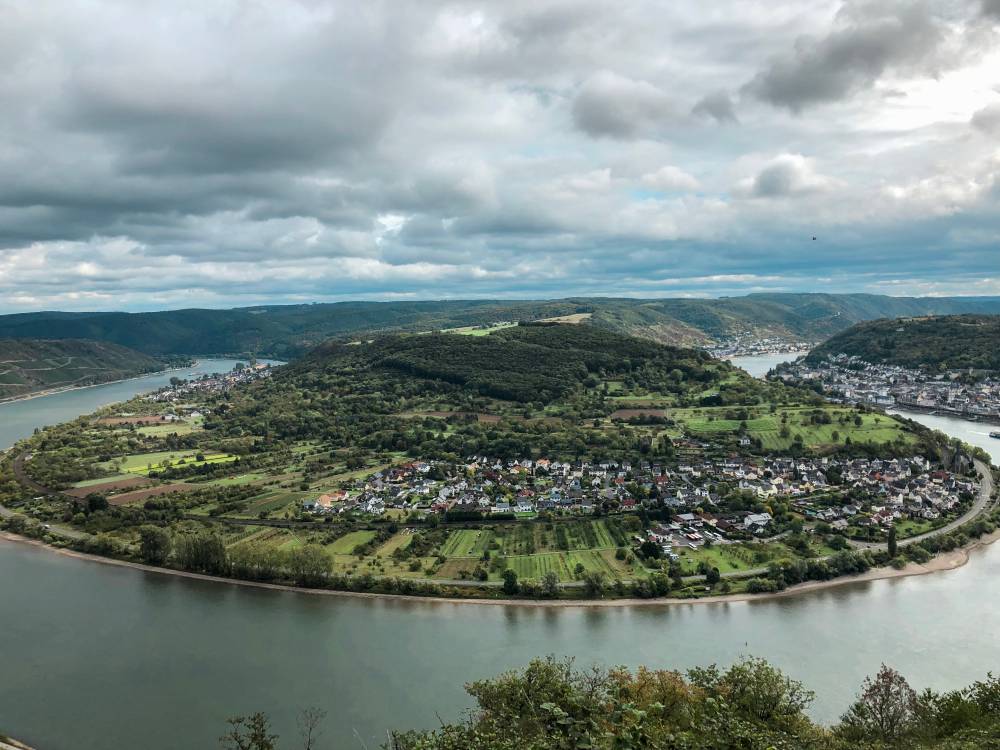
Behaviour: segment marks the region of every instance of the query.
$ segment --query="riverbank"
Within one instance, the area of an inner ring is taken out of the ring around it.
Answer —
[[[0,405],[16,403],[39,398],[104,386],[130,382],[150,377],[193,368],[198,366],[199,360],[194,360],[192,364],[180,367],[167,368],[130,377],[79,386],[66,386],[51,388],[33,392],[20,396],[0,398]]]
[[[980,424],[992,427],[1000,425],[1000,419],[986,415],[974,415],[958,411],[952,411],[939,407],[924,407],[908,404],[901,404],[897,403],[887,409],[887,413],[891,411],[903,415],[911,414],[916,415],[924,414],[929,416],[956,419],[973,424]]]
[[[0,734],[0,750],[33,750],[33,748],[18,741]]]
[[[142,564],[51,546],[41,541],[6,532],[0,532],[0,540],[39,547],[49,551],[77,559],[152,573],[215,583],[310,595],[454,604],[491,605],[543,608],[560,607],[636,607],[753,602],[781,599],[825,589],[865,582],[926,575],[958,569],[968,563],[972,552],[990,545],[1000,539],[1000,529],[956,549],[936,556],[924,564],[910,563],[900,569],[889,567],[874,568],[862,574],[840,577],[824,581],[811,581],[791,586],[779,592],[754,594],[732,594],[694,598],[677,598],[559,599],[554,600],[499,598],[495,599],[408,595],[309,588],[215,576]]]

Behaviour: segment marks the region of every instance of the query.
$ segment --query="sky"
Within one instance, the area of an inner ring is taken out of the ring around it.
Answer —
[[[657,297],[733,295],[757,291],[865,292],[904,295],[1000,295],[1000,0],[874,1],[773,0],[457,1],[197,0],[0,0],[0,312],[173,308],[355,299],[554,298],[576,295]]]

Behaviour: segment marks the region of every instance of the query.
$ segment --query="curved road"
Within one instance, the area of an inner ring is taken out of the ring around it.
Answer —
[[[989,466],[976,458],[974,463],[982,478],[980,485],[980,490],[970,510],[958,518],[941,527],[922,534],[898,541],[898,547],[907,546],[922,540],[950,532],[979,516],[991,503],[991,497],[994,490],[994,483],[993,474]],[[887,542],[870,542],[852,541],[851,544],[858,549],[885,550],[889,547]]]
[[[898,542],[898,547],[907,546],[922,540],[950,532],[977,517],[989,506],[997,503],[991,499],[995,484],[991,467],[978,459],[973,462],[982,478],[978,495],[970,510],[958,518],[939,528]],[[31,478],[24,469],[24,463],[31,459],[31,452],[24,452],[15,457],[13,464],[13,471],[17,480],[33,491],[46,495],[59,495],[63,493],[44,486]],[[80,540],[90,535],[61,525],[51,525],[48,531],[52,535],[72,540]],[[753,569],[734,571],[722,574],[722,579],[735,578],[765,574],[769,568],[761,567]],[[850,542],[855,549],[885,550],[888,546],[887,542],[874,543],[855,541]],[[431,582],[448,585],[474,585],[469,580],[413,579],[419,582]],[[0,504],[0,517],[10,518],[16,514]],[[562,583],[560,588],[578,588],[584,586],[581,581]],[[704,580],[704,575],[684,576],[686,582]],[[489,582],[486,586],[501,586],[501,582]],[[475,585],[483,585],[477,581]]]
[[[23,485],[33,491],[43,495],[59,495],[63,493],[48,488],[34,480],[27,474],[23,464],[31,458],[31,452],[25,452],[16,456],[13,462],[12,469],[16,479]],[[71,540],[78,540],[88,538],[89,534],[58,524],[49,524],[46,530],[49,534]],[[0,504],[0,517],[9,518],[19,515]]]

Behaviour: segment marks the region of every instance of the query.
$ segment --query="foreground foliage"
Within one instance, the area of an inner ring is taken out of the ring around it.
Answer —
[[[746,659],[725,670],[714,666],[681,672],[641,668],[633,673],[625,668],[576,670],[571,661],[550,658],[532,661],[523,671],[511,672],[466,686],[478,706],[465,720],[428,731],[409,731],[391,735],[385,750],[637,750],[641,749],[684,750],[900,750],[907,749],[968,750],[1000,747],[1000,680],[991,675],[967,688],[943,693],[927,690],[918,694],[899,673],[883,665],[877,675],[866,679],[857,698],[836,726],[829,729],[813,722],[805,712],[814,697],[810,690],[761,659]],[[231,731],[220,740],[223,747],[245,750],[271,750],[279,746],[265,715],[230,720]],[[311,708],[300,718],[304,748],[324,748],[316,721],[323,713]]]

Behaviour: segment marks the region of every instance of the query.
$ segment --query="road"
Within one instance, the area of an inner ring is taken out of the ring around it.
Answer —
[[[58,495],[62,493],[51,489],[37,482],[28,476],[24,468],[24,463],[31,459],[31,453],[25,452],[15,457],[12,468],[16,479],[24,486],[42,495]],[[50,524],[46,533],[69,540],[80,540],[89,537],[88,533],[79,531],[59,524]],[[9,518],[19,515],[0,504],[0,517]]]
[[[979,492],[970,510],[958,518],[941,527],[925,533],[899,541],[897,546],[902,547],[910,545],[920,541],[950,532],[978,517],[986,508],[992,504],[991,496],[994,490],[994,481],[992,472],[987,464],[977,459],[974,463],[982,478]],[[858,549],[881,550],[886,550],[888,546],[887,542],[870,542],[852,541],[851,544]]]
[[[922,540],[950,532],[974,519],[990,506],[996,504],[991,497],[994,490],[994,481],[992,472],[987,464],[976,459],[975,465],[982,478],[979,492],[970,510],[958,518],[939,528],[920,535],[899,541],[898,546],[903,547]],[[31,453],[25,452],[16,457],[13,464],[13,470],[16,477],[23,485],[43,495],[58,495],[62,493],[40,484],[27,475],[23,464],[31,458]],[[72,540],[80,540],[90,535],[62,525],[50,525],[49,534]],[[211,520],[242,525],[261,525],[284,526],[300,525],[295,522],[271,522],[248,519],[211,519],[196,517],[200,520]],[[722,573],[722,579],[763,575],[768,572],[766,566],[750,569]],[[430,582],[447,585],[483,585],[482,583],[465,580],[416,579],[416,582]],[[857,549],[878,550],[887,550],[887,543],[872,543],[852,541],[852,546]],[[704,575],[684,576],[685,584],[704,580]],[[10,518],[16,514],[0,504],[0,517]],[[560,588],[578,588],[583,586],[582,582],[561,583]],[[489,582],[486,586],[500,586],[500,582]]]

